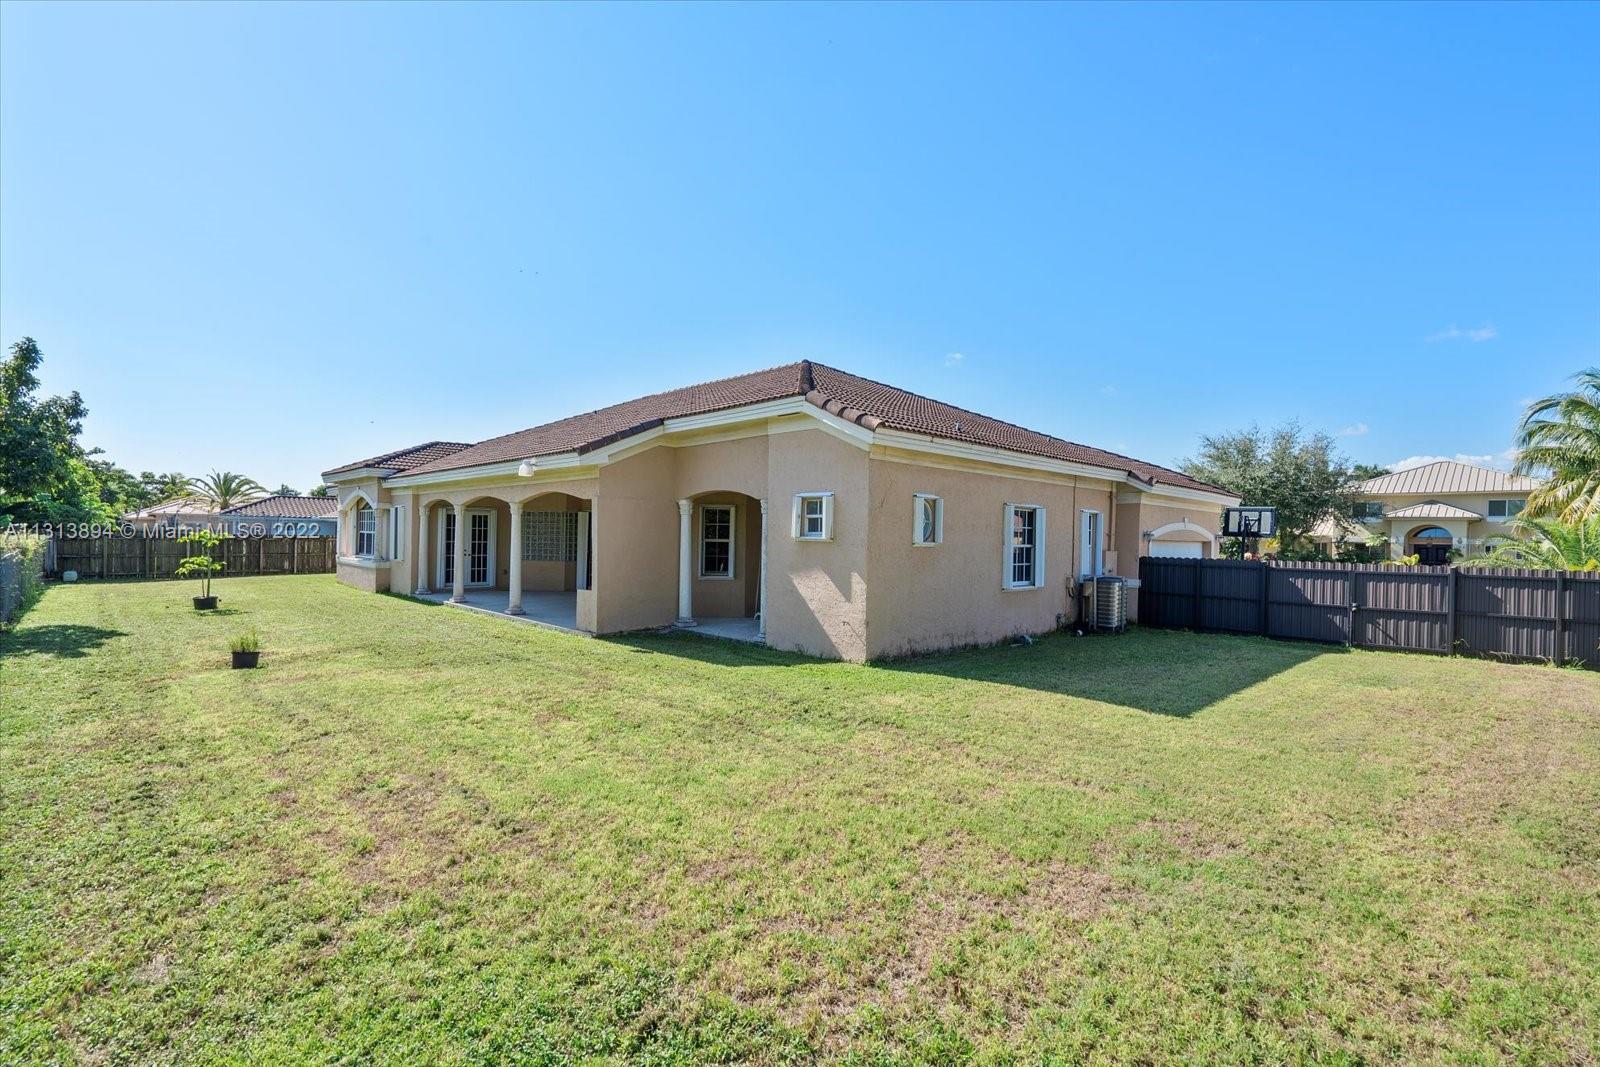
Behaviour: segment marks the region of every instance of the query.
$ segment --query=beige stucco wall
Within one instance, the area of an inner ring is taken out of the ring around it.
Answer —
[[[1041,633],[1076,618],[1077,608],[1072,590],[1079,572],[1079,512],[1098,509],[1110,524],[1111,483],[1087,478],[1026,479],[969,470],[955,470],[874,457],[870,463],[871,498],[876,516],[866,570],[870,579],[869,652],[875,658],[970,644],[991,643],[1017,635]],[[1041,506],[1046,514],[1044,585],[1030,589],[1004,589],[1004,570],[1008,560],[1003,511],[1008,503]],[[944,502],[944,541],[936,546],[913,546],[913,495],[922,492],[938,495]],[[1107,559],[1115,536],[1108,528]]]
[[[866,451],[818,429],[777,434],[769,439],[768,643],[775,647],[818,656],[860,661],[868,656],[867,627],[868,461]],[[834,525],[832,541],[797,541],[792,535],[793,496],[811,491],[834,493]]]
[[[674,449],[654,448],[621,460],[600,469],[597,496],[593,506],[597,633],[611,633],[670,625],[676,616],[678,569],[678,513],[674,491]]]

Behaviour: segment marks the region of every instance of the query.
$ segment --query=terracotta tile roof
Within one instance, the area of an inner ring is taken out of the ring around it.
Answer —
[[[802,397],[819,408],[870,429],[889,428],[943,439],[983,445],[1130,474],[1146,483],[1227,492],[1171,469],[1046,435],[810,361],[803,361],[751,373],[663,392],[492,439],[410,468],[408,474],[422,474],[511,461],[569,451],[586,452],[659,425],[668,419],[719,411],[790,397]]]
[[[327,518],[335,515],[338,507],[337,498],[330,497],[291,496],[284,495],[266,497],[225,509],[221,514],[233,516],[283,517],[290,518]]]
[[[1481,514],[1436,500],[1431,500],[1417,504],[1386,512],[1384,518],[1415,519],[1458,519],[1477,520],[1482,518]]]
[[[471,447],[468,443],[433,441],[394,451],[327,470],[323,474],[333,474],[370,467],[395,471],[407,471],[444,458]]]
[[[1350,488],[1359,496],[1404,495],[1438,495],[1464,493],[1527,492],[1536,488],[1537,482],[1531,478],[1453,461],[1442,460],[1417,467],[1395,472],[1355,484]]]
[[[134,512],[129,518],[147,518],[166,517],[178,515],[207,515],[215,513],[213,508],[202,500],[191,498],[173,498]]]

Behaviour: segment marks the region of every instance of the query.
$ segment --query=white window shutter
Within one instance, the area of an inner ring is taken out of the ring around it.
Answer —
[[[828,540],[833,540],[834,504],[834,496],[830,493],[823,497],[823,539]]]
[[[1005,504],[1003,510],[1002,541],[1002,588],[1010,587],[1012,583],[1012,560],[1013,556],[1012,547],[1015,510],[1013,505]]]
[[[922,527],[922,510],[924,506],[924,497],[913,494],[912,520],[913,524],[912,533],[912,545],[923,543],[921,535]]]
[[[803,497],[797,494],[793,497],[792,508],[792,537],[799,540],[803,534]]]
[[[1041,507],[1035,511],[1035,536],[1036,546],[1034,552],[1034,587],[1041,587],[1045,585],[1047,550],[1047,530],[1046,523],[1047,513],[1045,508]]]
[[[943,540],[944,524],[944,514],[945,506],[943,497],[935,498],[935,542],[942,544]]]

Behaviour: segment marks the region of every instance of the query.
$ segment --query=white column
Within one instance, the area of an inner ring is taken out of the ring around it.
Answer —
[[[466,513],[464,504],[455,504],[454,509],[455,524],[453,554],[453,577],[451,601],[462,603],[465,599],[465,570],[467,531]]]
[[[692,500],[681,498],[678,502],[679,514],[679,594],[678,617],[674,625],[682,627],[691,627],[697,624],[692,616],[692,547],[693,543],[691,518],[692,514]]]
[[[510,544],[507,549],[509,553],[508,606],[505,613],[512,615],[520,615],[524,613],[522,605],[523,596],[522,583],[522,506],[514,501],[511,505],[509,533]]]
[[[768,502],[765,497],[759,500],[761,517],[760,530],[760,568],[758,578],[758,625],[757,638],[764,643],[766,638],[767,616],[767,562],[768,540]]]
[[[415,507],[418,524],[418,534],[415,550],[412,554],[415,558],[414,564],[416,573],[414,590],[416,595],[426,595],[431,592],[428,578],[429,558],[429,509],[419,503]]]

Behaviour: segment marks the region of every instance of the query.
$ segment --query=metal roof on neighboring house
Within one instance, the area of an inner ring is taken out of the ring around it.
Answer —
[[[1350,489],[1359,496],[1457,494],[1465,493],[1530,492],[1539,484],[1532,478],[1454,461],[1442,460],[1384,475],[1355,484]]]
[[[430,441],[347,464],[328,470],[324,474],[334,474],[366,468],[389,470],[397,472],[407,471],[471,447],[468,443]]]
[[[800,398],[829,413],[872,430],[886,428],[1108,469],[1153,485],[1163,484],[1231,495],[1228,491],[1192,478],[1176,470],[1050,436],[810,361],[800,362],[651,395],[466,446],[456,446],[449,453],[411,466],[405,473],[415,475],[516,461],[563,452],[586,452],[656,427],[669,419],[728,410],[785,398]],[[367,466],[391,466],[383,457],[333,469],[331,474]]]
[[[323,497],[279,495],[262,498],[225,509],[221,514],[232,516],[297,518],[317,519],[334,517],[338,509],[338,502],[336,497]]]
[[[1409,519],[1457,519],[1478,520],[1484,516],[1470,510],[1435,500],[1432,500],[1386,512],[1384,518]]]

